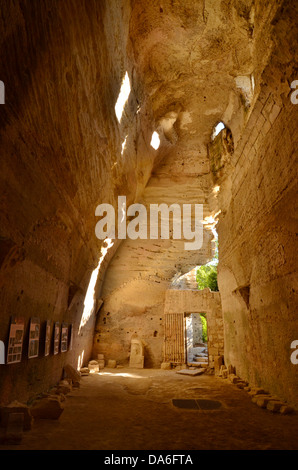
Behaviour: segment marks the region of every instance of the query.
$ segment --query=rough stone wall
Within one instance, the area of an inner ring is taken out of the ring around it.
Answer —
[[[209,364],[210,368],[214,366],[214,357],[224,355],[224,328],[221,304],[221,297],[219,292],[212,292],[207,288],[201,291],[189,290],[180,290],[170,289],[166,291],[165,300],[165,315],[169,313],[180,313],[183,315],[186,313],[206,313],[207,325],[208,346]]]
[[[152,175],[146,188],[137,201],[147,205],[151,203],[200,203],[204,205],[204,218],[215,214],[217,210],[213,184],[207,152],[207,146],[214,127],[220,119],[230,122],[235,142],[239,139],[246,113],[243,103],[245,99],[238,81],[249,79],[254,69],[254,55],[257,50],[254,37],[255,17],[259,26],[258,36],[263,38],[262,53],[258,53],[256,77],[260,72],[269,52],[263,28],[276,4],[246,0],[242,2],[224,0],[220,2],[183,0],[179,1],[164,0],[162,4],[153,1],[150,5],[143,2],[132,2],[130,29],[133,40],[131,46],[138,74],[150,103],[155,123],[154,130],[158,131],[161,141],[157,154]],[[164,309],[161,291],[166,291],[178,275],[183,275],[198,265],[204,264],[212,259],[211,232],[206,230],[202,249],[193,253],[186,253],[182,244],[171,241],[124,241],[109,266],[101,295],[104,303],[97,320],[94,343],[94,355],[102,351],[108,358],[116,354],[114,345],[118,344],[118,356],[113,358],[123,361],[127,355],[131,336],[138,324],[138,332],[143,338],[157,331],[155,338],[156,346],[148,347],[151,365],[159,365],[162,340],[156,340],[163,335],[161,320]],[[122,322],[130,328],[122,330]],[[146,303],[140,307],[142,297]],[[152,331],[152,321],[156,325]],[[124,330],[127,338],[122,335]]]
[[[46,320],[65,322],[74,324],[74,339],[72,352],[27,360],[26,340],[21,364],[0,365],[0,398],[4,403],[17,398],[25,401],[36,392],[44,390],[61,378],[63,364],[67,362],[77,367],[79,362],[88,360],[91,353],[96,309],[91,311],[80,328],[84,308],[84,301],[91,275],[100,260],[102,244],[94,235],[96,220],[94,213],[97,205],[104,202],[114,204],[119,192],[132,201],[137,193],[142,190],[150,174],[155,154],[150,147],[150,113],[146,111],[146,103],[138,113],[138,101],[142,101],[142,89],[138,84],[128,52],[130,42],[128,32],[130,9],[129,2],[83,1],[24,0],[2,2],[0,23],[1,79],[5,83],[6,103],[0,107],[1,185],[0,294],[1,303],[0,340],[7,343],[11,315],[23,316],[25,320],[25,339],[28,335],[29,319],[34,316],[40,318],[43,327]],[[126,70],[131,80],[131,93],[120,125],[117,120],[114,108]],[[100,267],[96,289],[103,279],[105,268],[116,246],[109,252]]]
[[[95,357],[99,353],[105,354],[106,359],[115,359],[121,364],[126,363],[129,353],[131,336],[137,334],[145,343],[145,367],[159,367],[162,360],[164,300],[165,293],[176,273],[187,272],[194,266],[203,264],[212,259],[213,247],[212,240],[213,236],[209,229],[205,229],[203,237],[203,244],[201,250],[184,250],[184,240],[163,239],[149,240],[123,240],[107,270],[101,295],[104,303],[96,322],[93,353]],[[201,203],[204,207],[204,216],[210,215],[210,211],[206,195],[210,193],[211,178],[208,172],[209,166],[206,160],[207,156],[181,147],[165,156],[161,166],[154,173],[148,183],[140,200],[145,206],[149,214],[151,204],[158,204],[165,203],[169,206],[173,203]],[[188,163],[184,166],[179,164],[181,152]]]
[[[163,331],[163,307],[165,286],[161,283],[158,283],[136,279],[129,282],[128,287],[124,285],[113,291],[111,296],[105,297],[104,303],[97,320],[95,332],[93,356],[99,353],[105,354],[105,360],[114,359],[119,364],[124,365],[128,363],[132,337],[136,336],[142,340],[145,348],[144,355],[144,366],[149,368],[152,367],[158,367],[162,361]]]
[[[258,87],[260,91],[254,106],[248,117],[246,126],[231,158],[231,164],[225,177],[219,178],[220,191],[218,197],[221,213],[218,225],[219,243],[219,286],[221,294],[225,331],[225,360],[236,367],[236,373],[253,384],[264,387],[281,398],[297,405],[298,367],[290,362],[290,344],[298,336],[297,317],[297,287],[296,283],[297,253],[295,243],[297,220],[297,139],[298,108],[290,101],[291,83],[297,76],[297,6],[290,2],[285,2],[273,21],[273,43],[270,59],[259,81]]]
[[[74,323],[76,333],[73,352],[27,361],[25,353],[22,363],[0,368],[1,398],[4,402],[20,396],[25,401],[33,392],[43,390],[60,378],[65,361],[75,364],[90,357],[96,309],[92,309],[80,330],[85,297],[91,276],[101,260],[95,297],[105,300],[97,319],[93,353],[104,351],[112,358],[127,359],[131,337],[136,331],[147,343],[147,366],[158,365],[162,354],[163,318],[166,291],[177,275],[186,273],[196,265],[206,263],[212,256],[210,231],[206,230],[203,248],[199,253],[186,254],[182,246],[171,241],[115,244],[103,261],[101,255],[102,245],[94,235],[96,205],[104,202],[116,205],[117,195],[126,195],[129,202],[195,202],[204,204],[204,217],[221,210],[219,227],[220,271],[219,277],[225,320],[225,356],[243,377],[269,388],[284,397],[295,401],[297,369],[290,361],[289,344],[296,336],[294,271],[296,265],[294,244],[295,206],[294,195],[297,113],[289,98],[291,81],[297,79],[297,5],[293,1],[233,0],[214,1],[166,0],[162,2],[76,0],[6,0],[1,3],[1,54],[0,79],[5,82],[6,104],[0,108],[1,182],[0,297],[1,301],[0,340],[7,341],[10,317],[15,314],[25,317],[27,337],[29,317],[36,316],[43,322],[48,319]],[[232,131],[234,151],[218,176],[211,173],[206,148],[215,124],[222,119]],[[126,70],[133,87],[120,124],[117,120],[114,108]],[[153,130],[160,132],[161,146],[157,153],[149,146]],[[254,76],[254,94],[244,86]],[[103,291],[101,287],[107,265],[119,248],[109,266]],[[215,184],[221,187],[215,198],[212,190]]]
[[[184,317],[184,313],[207,313],[209,365],[213,366],[215,356],[223,355],[224,350],[223,331],[223,322],[221,308],[220,294],[206,289],[204,291],[178,290],[173,289],[165,290],[166,283],[156,284],[143,280],[129,282],[129,288],[121,287],[117,292],[113,291],[111,297],[107,297],[97,320],[94,350],[94,356],[99,353],[104,353],[106,362],[110,359],[115,359],[118,364],[127,364],[130,352],[131,338],[135,335],[144,342],[145,350],[145,367],[159,367],[163,359],[164,335],[164,316],[168,313],[181,313]],[[138,292],[142,293],[141,297]]]

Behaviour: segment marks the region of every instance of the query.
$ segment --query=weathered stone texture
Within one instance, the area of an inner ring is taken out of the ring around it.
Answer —
[[[61,322],[72,323],[74,327],[73,350],[66,353],[28,360],[26,338],[22,363],[0,368],[0,398],[6,403],[20,395],[25,401],[36,391],[45,390],[60,380],[65,362],[79,368],[91,355],[95,316],[95,309],[81,321],[84,310],[84,301],[91,275],[100,258],[101,242],[95,236],[95,207],[101,203],[115,203],[118,194],[127,195],[130,202],[142,190],[150,174],[155,153],[147,143],[151,137],[150,112],[146,110],[145,101],[141,112],[137,114],[137,102],[141,101],[142,91],[133,72],[133,61],[128,52],[130,5],[124,1],[122,7],[108,2],[67,0],[62,2],[27,0],[15,2],[5,1],[1,3],[1,56],[0,75],[6,86],[6,104],[0,108],[1,182],[0,298],[1,302],[0,339],[6,342],[11,314],[25,317],[25,339],[30,317],[40,317],[42,327],[47,319]],[[126,70],[130,77],[132,90],[120,125],[117,120],[114,108]],[[105,269],[118,244],[114,245],[100,267],[97,287],[102,281]],[[122,153],[122,144],[127,134],[126,147]]]
[[[206,309],[209,332],[209,359],[219,367],[219,357],[224,354],[225,364],[236,366],[236,373],[251,384],[264,387],[281,398],[297,404],[297,367],[290,362],[290,343],[297,339],[296,296],[295,274],[297,263],[294,241],[296,232],[297,152],[297,108],[290,100],[291,82],[297,79],[297,3],[289,0],[224,0],[220,1],[166,0],[162,2],[90,0],[2,0],[1,5],[0,30],[0,79],[5,83],[6,101],[0,108],[1,183],[0,248],[0,341],[7,341],[10,317],[16,315],[25,317],[25,337],[22,363],[0,368],[0,401],[6,404],[19,397],[26,402],[34,393],[46,390],[62,378],[63,368],[67,363],[79,369],[99,354],[104,354],[106,362],[128,363],[131,339],[136,334],[144,343],[145,367],[159,367],[163,360],[164,314]],[[118,196],[127,196],[127,205],[137,201],[148,207],[153,203],[203,204],[204,238],[201,250],[185,251],[183,240],[122,240],[107,248],[95,235],[95,208],[101,203],[111,203],[116,209]],[[72,350],[54,355],[27,360],[29,318],[40,317],[42,328],[46,320],[72,323],[74,332]],[[211,227],[206,218],[219,216],[219,294],[195,292],[187,276],[195,267],[211,261],[214,250]],[[115,112],[115,106],[126,71],[130,81],[131,91],[119,123]],[[92,273],[97,275],[90,309],[86,297]],[[227,129],[211,144],[214,126],[222,120]],[[155,151],[150,145],[153,130],[160,134],[160,147]]]
[[[216,203],[207,149],[215,124],[222,118],[231,120],[231,129],[235,138],[239,138],[239,134],[245,118],[242,102],[243,98],[235,78],[239,75],[250,75],[253,68],[253,58],[252,51],[255,46],[252,31],[253,14],[250,10],[251,2],[244,9],[235,1],[232,10],[229,2],[209,3],[187,1],[180,2],[165,1],[162,6],[145,7],[141,2],[134,2],[131,13],[130,30],[133,39],[132,48],[139,77],[148,96],[155,121],[155,129],[159,132],[161,144],[151,177],[139,202],[148,206],[152,203],[201,203],[204,207],[204,218],[215,214]],[[131,335],[138,334],[147,344],[147,366],[160,365],[162,359],[164,295],[166,290],[178,275],[183,275],[198,265],[204,264],[212,259],[212,235],[206,226],[203,247],[199,250],[185,252],[183,243],[172,240],[135,241],[125,240],[120,246],[107,271],[102,293],[104,303],[97,321],[93,353],[104,352],[109,357],[116,357],[122,361],[126,361]],[[260,11],[255,11],[260,21]],[[261,55],[260,63],[265,59]]]
[[[290,83],[296,77],[294,64],[297,59],[297,34],[294,39],[297,24],[289,26],[290,17],[297,19],[297,9],[291,2],[286,2],[285,8],[277,14],[275,21],[274,39],[275,43],[269,63],[262,76],[262,88],[232,159],[233,169],[225,181],[219,194],[219,206],[222,210],[218,226],[219,240],[219,285],[222,301],[225,330],[225,359],[236,367],[237,374],[253,384],[264,387],[281,398],[297,404],[297,367],[290,362],[290,343],[297,337],[296,289],[295,272],[297,265],[297,253],[295,242],[297,222],[296,218],[297,168],[297,110],[290,100]]]

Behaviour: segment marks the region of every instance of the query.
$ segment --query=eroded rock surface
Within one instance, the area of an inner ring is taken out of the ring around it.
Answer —
[[[22,363],[0,369],[1,399],[5,404],[21,395],[25,399],[59,381],[65,363],[80,368],[99,352],[105,353],[107,360],[128,361],[131,336],[136,333],[145,343],[148,368],[162,363],[165,294],[168,289],[182,287],[182,276],[211,259],[214,251],[210,221],[215,215],[219,220],[219,282],[224,320],[226,365],[234,364],[241,377],[295,402],[297,370],[291,362],[289,346],[296,330],[294,273],[296,264],[293,244],[295,221],[295,170],[297,111],[290,99],[290,83],[297,78],[297,6],[291,1],[231,0],[127,1],[25,0],[7,1],[1,5],[1,55],[0,78],[5,84],[6,104],[0,108],[1,170],[0,297],[3,314],[0,320],[0,341],[6,341],[11,314],[23,315],[27,325],[31,317],[73,324],[74,338],[72,351],[29,360],[24,349]],[[130,240],[105,244],[95,236],[95,208],[102,203],[111,203],[116,209],[118,196],[126,196],[128,204],[141,201],[147,208],[153,203],[203,204],[205,224],[203,244],[201,250],[185,251],[183,240]],[[120,113],[115,108],[125,76],[131,85],[127,101]],[[212,142],[215,125],[222,120],[227,129]],[[156,150],[150,144],[153,132],[159,133],[160,145]]]

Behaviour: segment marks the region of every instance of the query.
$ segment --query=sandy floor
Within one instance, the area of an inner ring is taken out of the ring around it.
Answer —
[[[174,371],[118,369],[106,369],[99,374],[94,374],[82,378],[80,389],[76,389],[67,395],[64,411],[58,421],[44,420],[35,421],[31,431],[25,433],[21,444],[17,446],[0,446],[0,449],[35,449],[50,450],[67,449],[128,450],[158,450],[245,449],[298,449],[298,414],[283,416],[261,409],[251,402],[251,397],[244,391],[222,379],[206,375],[191,377],[179,375]],[[172,399],[192,399],[190,398],[219,400],[222,405],[219,409],[210,411],[180,409],[173,405]]]

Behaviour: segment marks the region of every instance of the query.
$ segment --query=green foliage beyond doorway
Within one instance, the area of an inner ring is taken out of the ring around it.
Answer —
[[[202,339],[204,343],[207,343],[207,321],[205,316],[206,315],[200,314],[200,316],[202,324]]]
[[[208,287],[212,291],[218,291],[217,276],[217,266],[211,265],[204,265],[206,266],[202,266],[198,267],[196,274],[196,279],[198,287],[199,291]]]

